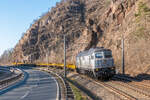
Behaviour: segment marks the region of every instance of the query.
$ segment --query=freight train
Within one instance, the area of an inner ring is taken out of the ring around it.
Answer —
[[[112,56],[112,51],[110,49],[106,49],[102,47],[95,47],[97,48],[92,48],[86,51],[80,52],[76,57],[76,70],[78,73],[85,74],[92,77],[99,79],[108,79],[112,77],[116,73],[115,70],[114,64],[114,60]]]
[[[102,47],[95,47],[97,48],[92,48],[86,51],[83,51],[77,54],[76,59],[76,65],[69,64],[65,66],[67,67],[67,68],[72,70],[76,70],[76,72],[81,74],[85,74],[91,77],[99,79],[106,79],[110,78],[114,75],[115,75],[116,71],[115,73],[114,60],[112,56],[112,53],[110,49],[106,49]],[[64,64],[55,64],[57,63],[45,64],[42,63],[38,64],[33,64],[17,63],[13,63],[14,66],[27,66],[25,65],[30,66],[48,66],[52,67],[63,68],[64,66]]]

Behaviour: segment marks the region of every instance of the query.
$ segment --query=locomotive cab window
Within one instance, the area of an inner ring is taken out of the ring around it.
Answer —
[[[98,52],[100,53],[96,53],[95,56],[97,58],[103,58],[103,56],[102,52]]]
[[[112,52],[110,51],[104,51],[104,57],[107,58],[112,58]]]

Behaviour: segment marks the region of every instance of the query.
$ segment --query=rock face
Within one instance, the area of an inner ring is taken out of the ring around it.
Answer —
[[[150,21],[150,0],[63,0],[59,3],[57,5],[44,15],[31,26],[20,40],[18,44],[14,47],[13,57],[14,61],[22,62],[25,61],[29,63],[47,63],[45,62],[54,63],[63,63],[63,35],[66,35],[67,43],[67,63],[75,64],[75,57],[78,52],[91,48],[91,47],[102,46],[106,48],[110,48],[113,52],[113,55],[115,59],[115,63],[118,70],[120,71],[121,59],[121,40],[123,36],[125,39],[125,53],[126,69],[127,73],[131,73],[138,74],[147,71],[149,63],[150,57],[150,51],[148,50],[150,41],[150,27],[149,29]]]

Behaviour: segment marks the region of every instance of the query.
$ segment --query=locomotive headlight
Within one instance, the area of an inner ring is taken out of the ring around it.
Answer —
[[[95,71],[99,71],[99,68],[96,68]]]

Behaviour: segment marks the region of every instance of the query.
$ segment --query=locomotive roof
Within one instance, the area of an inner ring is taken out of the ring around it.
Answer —
[[[112,51],[110,49],[106,49],[103,47],[97,47],[95,48],[91,48],[88,50],[83,51],[77,54],[77,57],[88,55],[92,54],[94,52],[103,51],[107,50]]]

